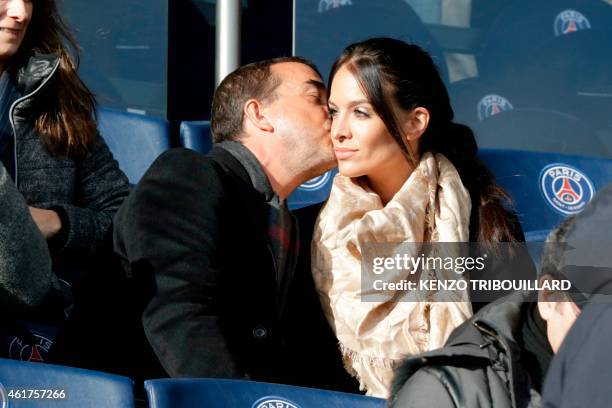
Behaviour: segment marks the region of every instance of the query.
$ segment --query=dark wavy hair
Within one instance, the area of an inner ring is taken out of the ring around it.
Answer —
[[[49,102],[35,121],[35,128],[42,138],[44,144],[51,153],[61,156],[73,158],[82,158],[90,151],[94,144],[97,135],[96,116],[96,102],[94,96],[77,74],[79,46],[59,14],[54,0],[33,0],[33,14],[23,41],[16,54],[9,63],[9,69],[24,62],[35,53],[58,55],[60,61],[52,89],[48,94]]]
[[[472,211],[470,219],[470,240],[486,243],[515,241],[516,215],[511,209],[511,201],[509,195],[495,183],[492,173],[476,156],[478,148],[470,127],[452,122],[454,115],[446,88],[430,55],[418,46],[390,38],[373,38],[347,47],[332,67],[329,78],[329,87],[340,67],[344,66],[354,75],[373,108],[409,161],[416,165],[420,157],[426,152],[441,153],[450,160],[457,170],[464,185],[470,193],[472,204]],[[405,142],[400,126],[393,112],[392,106],[397,106],[407,111],[420,107],[426,108],[430,114],[429,126],[420,138],[418,152],[411,151]]]

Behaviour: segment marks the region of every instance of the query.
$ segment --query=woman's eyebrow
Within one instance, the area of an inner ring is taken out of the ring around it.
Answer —
[[[356,100],[347,102],[347,104],[346,105],[350,107],[357,105],[364,104],[370,104],[370,102],[366,99],[360,99]],[[334,105],[335,107],[335,103],[330,100],[329,103],[330,105]]]

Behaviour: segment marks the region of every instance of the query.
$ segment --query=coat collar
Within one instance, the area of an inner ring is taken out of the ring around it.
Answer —
[[[18,87],[22,95],[27,95],[34,92],[46,82],[50,76],[54,74],[59,66],[60,60],[59,56],[55,54],[46,54],[34,53],[17,68],[16,72],[16,76]]]

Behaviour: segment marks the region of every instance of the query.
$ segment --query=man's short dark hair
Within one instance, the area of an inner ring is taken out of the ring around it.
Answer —
[[[558,278],[562,265],[564,255],[567,250],[565,243],[567,234],[574,225],[575,220],[575,216],[571,216],[564,219],[560,225],[548,235],[542,255],[541,264],[541,276],[546,275],[550,275],[551,277]]]
[[[211,117],[211,129],[213,141],[215,143],[227,140],[237,140],[242,132],[243,116],[243,109],[247,100],[254,99],[261,101],[274,100],[274,92],[281,83],[281,79],[272,74],[270,67],[275,64],[287,62],[293,62],[305,64],[311,68],[321,77],[320,73],[314,64],[302,57],[280,57],[272,59],[251,63],[238,68],[227,76],[216,89],[213,98]]]

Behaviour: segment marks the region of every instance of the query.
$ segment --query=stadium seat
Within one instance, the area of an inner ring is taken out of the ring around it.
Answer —
[[[609,113],[612,108],[612,84],[610,80],[612,73],[612,25],[612,6],[600,0],[519,0],[513,2],[501,12],[488,31],[483,34],[483,50],[479,57],[479,81],[495,84],[506,83],[505,91],[515,107],[543,108],[573,115],[583,120],[600,133],[606,133],[609,140],[612,133],[612,124]],[[460,108],[467,99],[454,97],[454,106]]]
[[[41,362],[47,361],[48,355],[60,328],[60,322],[49,322],[43,323],[27,320],[19,320],[11,323],[5,321],[0,328],[0,345],[2,352],[1,356],[22,361]]]
[[[557,38],[566,39],[579,32],[593,30],[608,29],[612,15],[612,7],[602,0],[517,0],[508,3],[507,7],[500,11],[497,18],[483,34],[483,48],[479,62],[480,73],[493,74],[506,70],[510,66],[520,67],[531,62],[530,58],[549,43]],[[597,64],[604,65],[602,61]]]
[[[455,114],[454,121],[460,123],[473,127],[487,118],[520,107],[527,106],[524,99],[521,94],[516,94],[516,86],[509,85],[500,81],[489,81],[480,77],[460,80],[449,85],[448,89],[451,102]]]
[[[479,158],[492,170],[498,183],[511,195],[528,242],[544,242],[548,233],[560,223],[567,216],[579,213],[597,192],[612,181],[612,160],[550,153],[533,152],[514,150],[482,149],[479,153]]]
[[[109,147],[120,167],[125,172],[131,184],[136,184],[152,163],[158,156],[170,147],[169,125],[165,119],[150,117],[109,108],[100,108],[98,112],[98,125],[99,131]]]
[[[237,407],[260,408],[346,408],[383,408],[386,400],[358,395],[285,385],[237,380],[211,379],[162,379],[145,381],[145,387],[149,401],[150,408],[214,408]]]
[[[52,407],[75,408],[134,408],[133,385],[131,380],[124,377],[93,371],[55,365],[0,359],[0,407]]]
[[[534,151],[600,157],[609,157],[610,151],[604,142],[588,123],[572,115],[567,114],[552,110],[529,108],[517,108],[488,117],[474,125],[473,129],[479,146],[483,148],[497,148]]]
[[[194,150],[203,154],[208,153],[212,147],[212,138],[210,125],[210,121],[183,121],[180,125],[180,140],[181,146]]]
[[[396,38],[412,43],[417,44],[429,52],[437,66],[443,79],[448,80],[448,72],[445,58],[436,40],[409,4],[402,0],[387,0],[383,1],[328,1],[312,2],[306,1],[296,2],[295,15],[299,17],[294,24],[299,35],[296,39],[295,54],[303,56],[314,62],[326,80],[333,62],[349,44],[370,38],[382,36]]]
[[[328,197],[333,183],[333,178],[337,173],[337,169],[333,169],[320,176],[313,178],[300,186],[287,198],[288,207],[292,210],[298,209],[304,207],[325,201]]]

